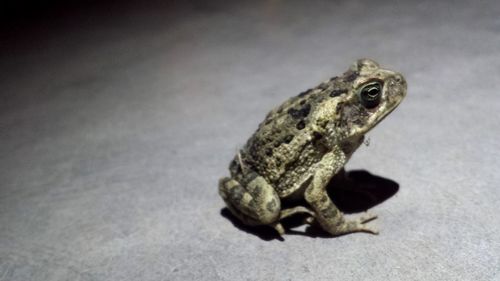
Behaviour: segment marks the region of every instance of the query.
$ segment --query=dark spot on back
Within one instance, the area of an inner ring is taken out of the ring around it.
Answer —
[[[313,131],[313,136],[314,140],[318,140],[322,138],[324,136],[320,133],[315,131],[314,133]]]
[[[314,133],[313,131],[313,136],[312,141],[313,145],[317,146],[320,142],[323,137],[324,136],[320,133],[315,131]]]
[[[268,148],[265,150],[265,154],[268,156],[272,156],[273,152],[274,151],[270,148]]]
[[[275,160],[277,166],[281,166],[282,164],[282,160],[281,159],[277,157]]]
[[[325,99],[324,95],[319,95],[314,98],[314,99],[316,103],[320,103]]]
[[[302,92],[298,94],[298,97],[303,97],[309,94],[312,90],[313,89],[309,89],[307,90]]]
[[[342,94],[347,93],[348,90],[346,89],[335,89],[328,95],[331,97],[336,97],[341,95]]]
[[[253,143],[252,143],[248,150],[248,152],[252,157],[256,157],[257,155],[256,150],[257,152],[258,147],[255,142]]]
[[[299,109],[291,108],[287,111],[290,116],[295,119],[300,119],[306,117],[307,117],[310,112],[311,108],[311,105],[309,104],[303,104],[301,108]]]
[[[357,68],[360,69],[362,69],[364,66],[363,62],[361,61],[360,60],[357,64]]]
[[[305,122],[306,121],[302,120],[298,122],[296,126],[297,129],[300,130],[304,129],[305,127]]]
[[[342,109],[344,105],[344,104],[343,102],[339,102],[336,107],[336,113],[338,114]]]
[[[344,81],[349,82],[351,82],[355,80],[359,75],[359,73],[355,71],[348,71],[345,76],[344,79]]]
[[[230,164],[229,167],[229,171],[230,169],[231,173],[236,173],[241,171],[241,169],[240,165],[238,161],[235,160],[237,159],[233,159]]]
[[[252,172],[248,174],[245,180],[246,183],[248,183],[252,181],[260,175],[256,174],[258,173]]]
[[[231,200],[236,203],[239,203],[242,199],[244,195],[243,192],[243,188],[241,188],[241,186],[236,187],[238,188],[234,188],[233,187],[232,192],[229,193],[230,195]]]
[[[294,108],[290,108],[287,112],[292,118],[297,119],[301,117],[301,115],[300,110],[298,110]]]
[[[276,211],[277,204],[275,199],[272,199],[271,201],[266,204],[266,207],[269,212],[273,212]]]
[[[262,188],[263,189],[260,185],[256,185],[252,193],[259,194],[263,193],[262,192]]]
[[[306,102],[305,98],[304,100],[301,100],[299,104],[302,105],[304,105]]]
[[[288,135],[283,139],[283,143],[289,144],[293,139],[295,137],[292,135]]]
[[[310,112],[311,108],[311,105],[310,104],[306,104],[300,109],[301,115],[301,117],[307,117]]]

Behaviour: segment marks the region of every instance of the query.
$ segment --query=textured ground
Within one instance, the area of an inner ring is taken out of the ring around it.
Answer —
[[[486,2],[390,2],[325,1],[251,1],[231,4],[135,5],[101,7],[98,11],[58,14],[36,28],[24,27],[5,39],[0,56],[0,281],[50,280],[500,280],[500,173],[499,117],[500,49],[500,5]],[[379,236],[358,234],[329,239],[319,235],[286,235],[284,241],[270,238],[265,230],[251,231],[234,226],[222,210],[223,204],[217,193],[217,178],[226,175],[228,162],[272,106],[325,79],[344,71],[354,59],[367,56],[405,74],[410,90],[403,104],[370,134],[371,145],[360,148],[346,168],[362,169],[397,182],[400,191],[371,210],[381,217],[373,223],[382,231]]]

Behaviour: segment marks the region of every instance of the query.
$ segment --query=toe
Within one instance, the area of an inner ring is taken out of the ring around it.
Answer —
[[[362,231],[368,233],[376,235],[380,234],[378,233],[380,232],[376,229],[371,227],[367,227],[365,225],[362,229]]]
[[[280,236],[282,236],[286,233],[285,232],[284,228],[281,223],[277,223],[271,226],[277,231]]]
[[[367,213],[363,216],[359,219],[359,220],[361,224],[365,224],[373,220],[377,219],[377,215],[369,213]]]
[[[315,223],[315,218],[313,217],[308,217],[304,219],[304,223],[307,224],[311,225]]]

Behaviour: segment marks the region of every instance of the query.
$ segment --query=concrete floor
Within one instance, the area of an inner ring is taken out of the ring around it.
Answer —
[[[424,1],[404,2],[312,1],[220,2],[118,6],[114,4],[99,9],[57,14],[41,24],[26,26],[6,37],[0,57],[0,280],[312,280],[500,280],[500,147],[499,143],[500,77],[500,5],[493,2],[444,2]],[[360,148],[346,168],[365,171],[395,181],[400,190],[370,210],[380,217],[371,223],[381,230],[380,236],[357,234],[331,238],[309,233],[285,235],[283,241],[269,237],[269,231],[243,228],[221,211],[224,206],[217,193],[217,179],[228,174],[227,163],[273,106],[329,77],[342,73],[353,60],[362,57],[374,58],[384,66],[404,73],[409,85],[409,94],[400,107],[370,133],[370,146]]]

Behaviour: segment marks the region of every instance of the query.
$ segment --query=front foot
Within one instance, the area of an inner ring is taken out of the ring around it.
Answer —
[[[339,147],[334,147],[332,152],[325,154],[321,160],[315,167],[314,173],[309,181],[309,185],[304,192],[304,198],[311,207],[316,215],[315,219],[322,228],[333,236],[337,236],[355,232],[362,232],[378,234],[378,231],[365,224],[377,217],[369,214],[356,220],[347,220],[337,206],[332,202],[325,189],[326,186],[334,174],[341,170],[345,161],[345,155]]]
[[[377,218],[377,215],[369,213],[368,213],[363,216],[355,220],[351,221],[344,221],[343,225],[339,227],[341,236],[343,234],[345,234],[357,232],[363,232],[372,234],[377,235],[379,234],[379,231],[376,229],[365,224]]]
[[[366,223],[376,219],[378,215],[370,214],[369,213],[359,218],[351,221],[344,221],[338,226],[332,229],[331,227],[323,227],[318,221],[315,217],[308,217],[304,219],[304,224],[315,225],[322,227],[326,231],[336,236],[344,235],[349,233],[362,232],[376,235],[380,234],[378,230],[372,227],[366,225]]]

